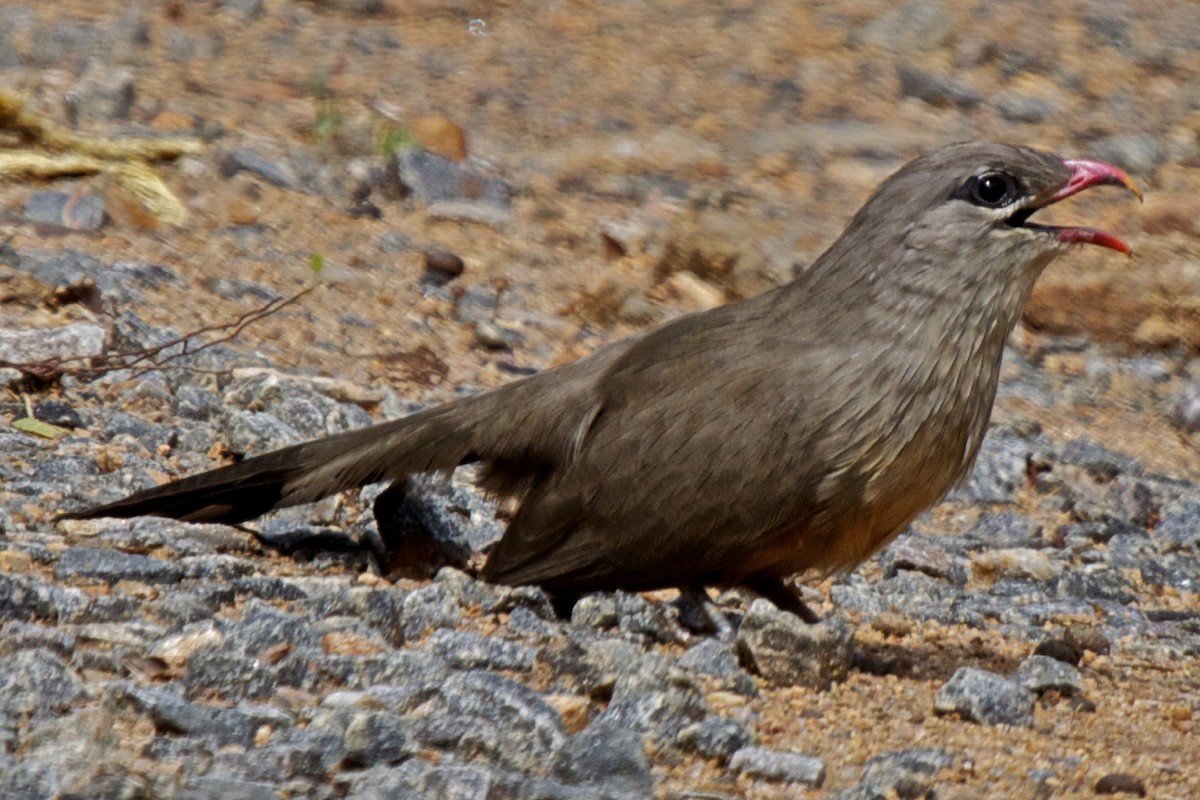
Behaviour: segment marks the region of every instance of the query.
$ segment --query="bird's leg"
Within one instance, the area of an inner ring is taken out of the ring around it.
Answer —
[[[768,600],[781,610],[793,613],[806,623],[815,624],[821,621],[820,617],[803,601],[797,588],[776,577],[766,576],[759,576],[743,582],[744,586]]]
[[[710,598],[704,586],[700,584],[689,584],[679,588],[681,604],[691,607],[700,618],[707,631],[711,631],[721,642],[732,643],[735,639],[735,632],[726,615],[717,608]]]

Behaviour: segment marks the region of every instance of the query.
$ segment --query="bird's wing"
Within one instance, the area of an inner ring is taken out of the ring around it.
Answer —
[[[531,493],[490,558],[484,575],[504,583],[539,583],[554,591],[584,591],[613,588],[645,589],[697,580],[732,582],[750,566],[745,554],[762,548],[798,523],[821,519],[821,482],[841,462],[840,443],[853,441],[853,433],[820,429],[829,407],[842,407],[836,378],[842,366],[804,335],[802,325],[764,328],[753,312],[770,309],[768,300],[733,313],[721,310],[685,319],[649,335],[618,360],[598,384],[602,400],[575,458]],[[760,334],[748,341],[745,326]]]

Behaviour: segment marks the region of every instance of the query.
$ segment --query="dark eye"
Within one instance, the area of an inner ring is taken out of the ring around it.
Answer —
[[[1011,175],[1003,172],[989,172],[972,178],[967,185],[967,199],[974,204],[992,208],[999,208],[1015,200],[1018,193],[1016,181]]]

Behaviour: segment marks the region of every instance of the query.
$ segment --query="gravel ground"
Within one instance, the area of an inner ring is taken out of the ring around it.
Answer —
[[[23,97],[32,116],[82,137],[152,136],[196,151],[151,165],[183,212],[150,212],[120,169],[39,183],[28,178],[0,183],[0,361],[178,348],[175,336],[236,318],[315,284],[305,297],[173,367],[36,378],[0,369],[0,797],[11,798],[854,798],[1200,797],[1200,363],[1200,7],[1193,2],[813,2],[531,3],[242,0],[196,3],[65,0],[0,6],[0,90]],[[425,484],[404,512],[447,543],[451,567],[384,558],[370,507],[378,488],[273,515],[248,529],[151,519],[54,523],[55,516],[239,456],[358,426],[530,374],[676,315],[755,293],[787,279],[821,252],[879,179],[923,148],[971,137],[1022,142],[1121,163],[1148,192],[1142,210],[1097,191],[1053,211],[1121,234],[1138,253],[1131,262],[1091,247],[1048,271],[1008,352],[994,423],[970,480],[854,573],[806,583],[823,623],[805,627],[763,601],[727,592],[718,602],[739,628],[733,645],[704,634],[674,593],[590,595],[559,620],[541,590],[489,586],[470,577],[480,550],[502,530],[463,469],[449,482]],[[66,434],[43,439],[18,422],[28,408]],[[0,158],[30,145],[0,131]]]

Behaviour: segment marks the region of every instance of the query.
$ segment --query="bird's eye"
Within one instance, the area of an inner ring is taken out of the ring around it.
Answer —
[[[992,208],[998,208],[1008,204],[1015,200],[1018,193],[1016,181],[1011,175],[1003,172],[989,172],[972,178],[968,183],[966,197],[974,204]]]

